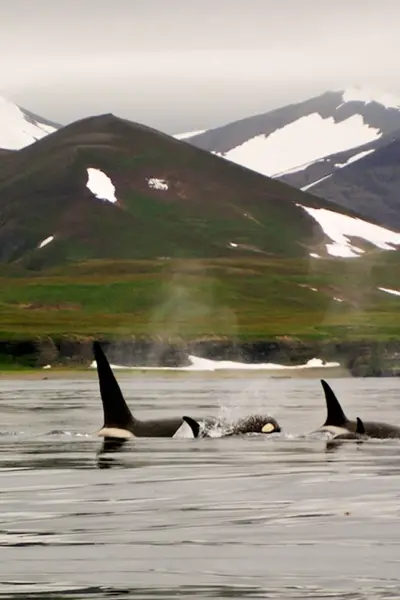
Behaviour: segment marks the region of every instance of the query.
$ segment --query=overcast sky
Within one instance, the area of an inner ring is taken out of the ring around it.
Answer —
[[[400,94],[400,77],[398,66],[400,51],[400,2],[395,0],[198,0],[1,0],[0,35],[0,93],[35,112],[64,124],[79,117],[109,112],[156,127],[170,133],[214,126],[300,100],[329,89],[336,89],[351,85],[366,85],[371,88]]]

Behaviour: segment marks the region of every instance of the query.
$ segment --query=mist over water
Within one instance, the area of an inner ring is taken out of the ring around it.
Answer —
[[[221,297],[219,280],[212,275],[212,270],[201,260],[189,262],[174,260],[166,268],[166,281],[159,289],[150,323],[150,329],[159,339],[179,339],[185,330],[185,325],[190,323],[195,333],[198,325],[204,330],[201,325],[207,322],[207,330],[212,331],[214,335],[226,335],[234,339],[238,333],[237,319],[235,313]]]
[[[398,517],[399,513],[400,442],[393,440],[344,445],[330,452],[323,440],[301,437],[321,425],[326,415],[320,382],[315,379],[273,379],[257,371],[234,376],[228,373],[136,373],[117,376],[130,407],[140,419],[186,414],[196,417],[225,413],[234,417],[262,410],[277,418],[285,433],[281,436],[214,439],[139,439],[126,445],[121,453],[101,457],[95,456],[102,441],[90,435],[103,424],[97,379],[84,379],[48,380],[0,380],[0,547],[0,598],[76,599],[99,598],[303,598],[384,599],[400,597]],[[398,401],[399,388],[397,379],[347,379],[331,380],[348,416],[379,419],[399,424]]]

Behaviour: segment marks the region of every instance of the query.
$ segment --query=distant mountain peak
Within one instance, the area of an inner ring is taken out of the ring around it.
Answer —
[[[20,107],[6,98],[0,96],[0,149],[17,150],[28,145],[57,130],[60,126],[36,115],[31,112]]]
[[[387,92],[375,91],[366,88],[358,87],[349,87],[349,88],[338,90],[338,92],[342,95],[343,103],[354,102],[361,102],[365,104],[375,103],[383,106],[386,108],[392,108],[400,110],[400,97]]]
[[[400,130],[400,99],[389,93],[376,92],[360,87],[351,87],[340,90],[330,90],[301,102],[280,107],[266,113],[252,116],[185,138],[186,142],[213,153],[267,176],[278,178],[306,169],[322,161],[327,157],[354,150],[345,160],[352,162],[364,156],[364,152],[371,150],[370,146]],[[327,171],[301,183],[301,188],[313,184],[332,171]]]

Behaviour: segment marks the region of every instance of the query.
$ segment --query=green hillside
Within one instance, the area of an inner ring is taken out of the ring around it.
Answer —
[[[289,335],[307,339],[387,339],[400,336],[399,304],[400,298],[381,291],[377,287],[397,289],[400,278],[400,260],[397,253],[380,252],[373,256],[338,261],[333,259],[316,261],[282,258],[182,260],[178,261],[90,261],[28,277],[10,273],[0,279],[0,300],[1,338],[6,339],[53,335],[113,336],[138,335],[193,339],[200,336],[234,337],[240,339],[258,339]]]
[[[357,244],[368,251],[358,259],[310,258],[310,251],[326,257],[326,240],[321,228],[298,204],[340,211],[325,201],[256,173],[149,128],[107,115],[78,121],[21,150],[0,155],[0,336],[3,340],[48,335],[68,336],[137,335],[192,339],[203,335],[247,339],[288,336],[316,339],[387,338],[400,335],[398,320],[399,298],[377,290],[381,287],[398,289],[400,270],[398,252],[382,252],[362,242]],[[99,169],[110,177],[116,189],[116,204],[98,199],[87,187],[87,168]],[[160,190],[149,185],[153,178],[166,182]],[[42,248],[39,244],[51,235],[55,238]]]
[[[32,269],[40,269],[69,262],[92,259],[153,259],[162,257],[185,258],[238,258],[258,255],[288,257],[301,257],[318,248],[324,238],[321,228],[297,203],[333,208],[328,203],[280,182],[269,179],[156,131],[112,116],[108,115],[82,120],[62,129],[17,152],[5,154],[0,161],[0,261],[17,262]],[[90,167],[102,170],[112,181],[116,189],[117,204],[99,200],[87,189],[87,171]],[[153,178],[166,180],[168,190],[150,188],[149,181]],[[54,241],[42,248],[37,247],[48,236],[54,236]]]

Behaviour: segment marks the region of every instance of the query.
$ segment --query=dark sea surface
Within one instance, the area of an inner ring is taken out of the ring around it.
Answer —
[[[120,377],[121,386],[132,412],[143,419],[187,414],[196,417],[219,414],[230,417],[263,411],[277,418],[284,430],[281,436],[253,436],[219,439],[139,439],[128,443],[120,453],[99,457],[100,439],[92,435],[102,424],[102,412],[96,379],[0,380],[0,599],[209,598],[296,598],[384,599],[400,598],[400,440],[348,442],[330,451],[323,439],[301,437],[322,425],[326,415],[323,393],[318,379],[277,379],[255,372],[240,375],[179,373],[174,375],[153,372]],[[373,418],[400,424],[400,379],[331,379],[326,374],[349,417]]]

